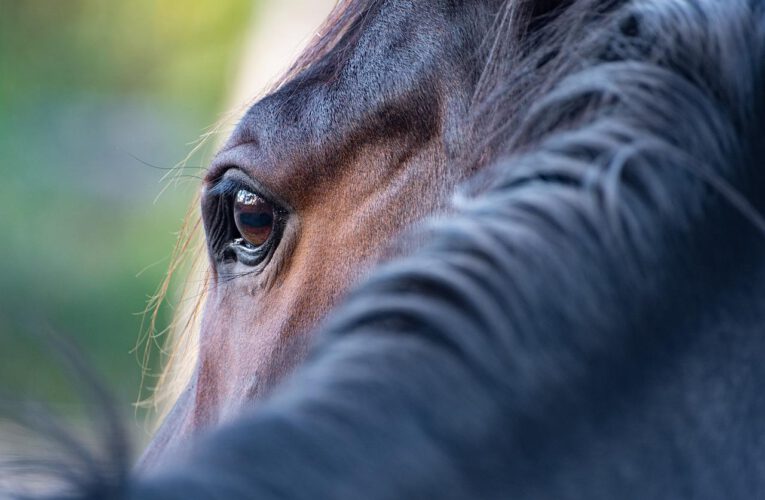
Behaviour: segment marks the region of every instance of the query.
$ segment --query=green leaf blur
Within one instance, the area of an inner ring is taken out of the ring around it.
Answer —
[[[140,376],[138,355],[130,352],[136,344],[146,301],[161,280],[182,218],[198,183],[199,168],[209,159],[209,148],[190,158],[181,181],[163,192],[163,175],[191,151],[193,142],[220,117],[238,62],[238,49],[255,6],[251,0],[130,0],[0,0],[0,390],[14,397],[39,397],[69,406],[77,401],[77,385],[44,346],[46,329],[73,338],[123,402],[136,401]],[[160,329],[166,324],[172,311],[162,310]]]

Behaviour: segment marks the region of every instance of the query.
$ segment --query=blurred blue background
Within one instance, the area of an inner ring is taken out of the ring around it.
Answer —
[[[45,332],[50,330],[73,339],[126,409],[138,398],[140,374],[139,353],[131,352],[137,344],[145,304],[164,276],[177,232],[198,184],[199,168],[208,161],[215,139],[188,160],[184,177],[167,187],[163,175],[191,152],[194,142],[219,119],[227,104],[240,59],[247,27],[262,5],[251,0],[132,0],[128,2],[105,0],[0,0],[0,390],[5,397],[42,398],[77,413],[79,396],[66,371],[46,349]],[[159,330],[169,322],[172,311],[168,307],[159,312]]]

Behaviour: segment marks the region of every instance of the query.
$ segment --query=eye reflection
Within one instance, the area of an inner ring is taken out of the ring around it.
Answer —
[[[236,226],[243,239],[252,246],[257,247],[264,245],[268,240],[273,231],[274,223],[274,209],[273,205],[256,194],[244,189],[240,189],[236,195],[234,205],[234,218]]]

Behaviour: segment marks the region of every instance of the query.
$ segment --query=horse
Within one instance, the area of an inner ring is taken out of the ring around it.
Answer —
[[[212,280],[206,301],[195,373],[133,475],[120,466],[91,469],[75,491],[78,498],[755,498],[765,493],[765,400],[762,396],[765,304],[765,221],[760,213],[765,202],[765,2],[754,0],[433,0],[348,0],[339,3],[318,38],[277,89],[249,110],[206,174],[201,202]]]
[[[492,26],[498,2],[459,5],[339,2],[320,32],[324,34],[313,43],[277,90],[251,106],[207,172],[201,206],[210,259],[211,283],[206,296],[196,367],[191,378],[142,460],[146,467],[179,441],[230,418],[263,396],[306,357],[313,330],[349,287],[375,265],[402,250],[393,247],[404,227],[444,208],[457,183],[465,179],[471,169],[455,161],[469,140],[464,121],[479,77],[479,62],[486,59],[483,33]],[[251,197],[252,206],[238,202],[239,196]],[[243,217],[255,217],[253,225],[245,225]]]

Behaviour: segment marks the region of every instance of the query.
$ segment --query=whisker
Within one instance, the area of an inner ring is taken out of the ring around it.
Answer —
[[[136,161],[147,167],[157,170],[168,171],[175,171],[185,169],[201,170],[205,170],[207,167],[199,165],[200,166],[195,165],[179,164],[175,166],[169,167],[163,167],[149,162],[128,151],[123,149],[119,147],[115,147],[118,151],[127,155]]]

